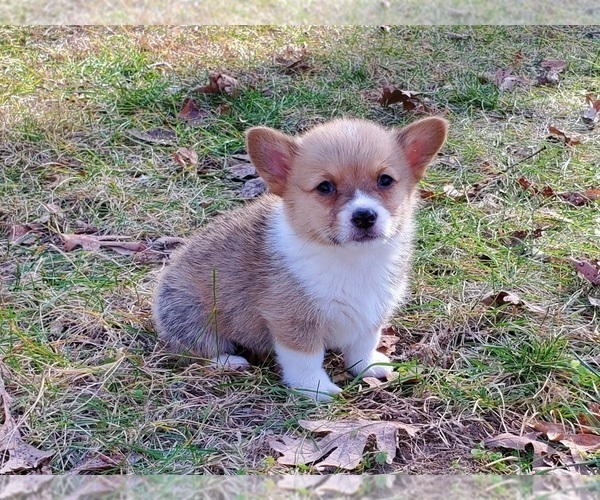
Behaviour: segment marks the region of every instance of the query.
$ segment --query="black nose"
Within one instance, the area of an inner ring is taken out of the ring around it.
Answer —
[[[371,228],[375,223],[377,219],[377,213],[370,209],[366,209],[362,208],[354,211],[351,219],[352,223],[357,227],[364,230]]]

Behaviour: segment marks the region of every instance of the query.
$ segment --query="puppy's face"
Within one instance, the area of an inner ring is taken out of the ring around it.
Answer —
[[[253,162],[273,193],[283,198],[289,220],[297,232],[306,239],[325,244],[349,246],[382,241],[394,236],[411,217],[416,184],[423,177],[426,167],[446,139],[447,123],[442,118],[427,118],[400,130],[384,128],[372,122],[357,120],[336,120],[315,128],[299,138],[294,138],[268,128],[254,127],[247,132],[247,147]]]

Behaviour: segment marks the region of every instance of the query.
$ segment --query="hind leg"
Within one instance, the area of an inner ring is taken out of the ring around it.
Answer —
[[[183,355],[191,355],[211,360],[210,366],[223,366],[236,367],[249,365],[247,361],[241,357],[232,355],[236,352],[234,344],[226,338],[219,334],[213,314],[206,311],[192,290],[165,280],[158,285],[153,306],[153,314],[160,338],[164,340],[173,351]]]
[[[211,359],[208,366],[213,367],[217,367],[237,369],[243,369],[249,367],[250,363],[243,357],[234,355],[227,354],[223,354],[218,356]]]

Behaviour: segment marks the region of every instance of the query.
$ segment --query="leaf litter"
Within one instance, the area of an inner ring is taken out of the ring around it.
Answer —
[[[561,140],[557,138],[562,138],[565,145],[570,146],[581,144],[581,139],[568,136],[565,132],[561,130],[554,126],[550,125],[548,129],[551,135],[549,138],[551,140]]]
[[[488,448],[502,448],[519,451],[531,451],[533,455],[532,468],[534,472],[547,471],[559,467],[567,469],[567,473],[588,474],[594,474],[593,469],[584,463],[587,455],[597,453],[600,449],[600,435],[592,432],[573,432],[562,424],[542,421],[535,421],[526,425],[533,431],[523,435],[518,435],[511,433],[505,433],[484,439],[484,446]]]
[[[65,233],[61,235],[63,242],[63,247],[65,251],[70,252],[79,247],[84,250],[93,252],[105,248],[112,250],[121,255],[133,255],[138,262],[144,263],[161,262],[168,257],[171,252],[179,246],[187,241],[183,238],[173,237],[162,237],[150,242],[130,241],[128,237],[117,235],[96,235]]]
[[[535,195],[540,195],[547,198],[559,198],[573,206],[580,207],[600,200],[600,189],[595,188],[591,188],[580,191],[576,191],[560,192],[556,193],[552,187],[547,185],[541,188],[536,187],[531,181],[524,177],[519,177],[516,182],[521,186],[521,188]]]
[[[22,438],[18,423],[14,419],[10,411],[10,406],[12,399],[7,392],[1,374],[0,376],[0,396],[4,417],[4,422],[0,427],[0,470],[0,474],[6,474],[18,472],[29,471],[36,469],[49,460],[56,453],[53,451],[43,451],[25,442]]]
[[[300,427],[316,433],[328,433],[324,437],[315,439],[305,438],[295,438],[288,436],[279,436],[270,440],[271,447],[283,455],[277,459],[279,463],[285,465],[298,465],[315,464],[316,470],[322,470],[328,467],[353,470],[359,465],[370,437],[375,436],[377,450],[385,454],[385,462],[391,464],[396,454],[398,432],[402,431],[412,438],[416,435],[419,430],[417,426],[391,421],[370,421],[361,419],[332,422],[325,420],[298,420]]]
[[[582,113],[582,117],[585,122],[592,124],[598,120],[600,109],[600,99],[595,99],[590,95],[586,95],[585,100],[588,106]]]
[[[420,96],[421,93],[412,91],[402,90],[390,85],[384,85],[381,91],[381,95],[378,100],[379,104],[386,107],[398,103],[402,105],[404,111],[416,114],[424,114],[443,113],[447,111],[447,110],[439,108]]]
[[[194,150],[180,146],[177,150],[173,152],[173,157],[176,162],[180,165],[185,168],[191,168],[195,167],[198,163],[198,154]]]
[[[190,123],[188,124],[196,125],[200,124],[204,119],[211,114],[209,110],[201,109],[198,105],[194,98],[188,96],[183,102],[182,106],[180,110],[177,115],[177,119]]]
[[[600,285],[600,261],[596,260],[583,260],[581,261],[574,258],[569,259],[571,263],[578,273],[579,273],[593,285]]]
[[[215,71],[210,71],[208,77],[208,84],[196,87],[191,90],[191,92],[196,92],[214,94],[222,94],[229,95],[233,97],[239,93],[239,84],[238,80],[231,76],[221,72]]]

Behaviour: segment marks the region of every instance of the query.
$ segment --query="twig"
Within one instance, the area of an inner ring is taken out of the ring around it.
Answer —
[[[508,166],[503,172],[507,172],[518,165],[535,156],[546,149],[545,145],[542,146],[542,147],[523,158],[513,164]]]

